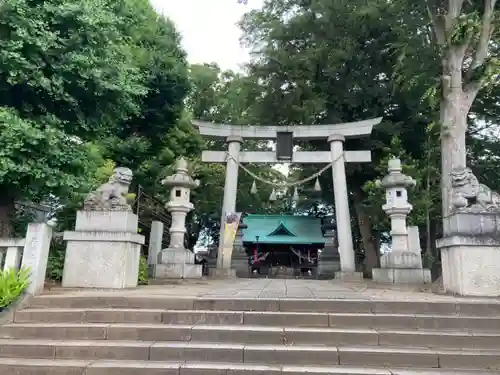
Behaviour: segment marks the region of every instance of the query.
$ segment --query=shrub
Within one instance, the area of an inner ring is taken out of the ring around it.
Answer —
[[[146,257],[145,256],[141,256],[139,266],[138,284],[141,285],[147,285],[148,283],[148,262]]]
[[[62,281],[65,257],[65,251],[66,249],[64,241],[60,238],[54,238],[52,241],[49,253],[48,261],[47,265],[46,278],[53,281]]]
[[[14,271],[16,270],[12,268],[8,270],[0,271],[0,311],[6,308],[17,300],[23,293],[26,288],[29,284],[30,269],[23,268],[18,271]]]

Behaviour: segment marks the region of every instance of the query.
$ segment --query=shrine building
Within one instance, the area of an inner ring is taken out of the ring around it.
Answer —
[[[256,274],[267,275],[278,267],[291,270],[297,274],[307,273],[314,277],[317,268],[319,251],[325,247],[325,240],[322,229],[322,219],[310,216],[276,215],[265,215],[249,214],[242,220],[246,227],[243,231],[242,242],[249,260],[250,273]]]

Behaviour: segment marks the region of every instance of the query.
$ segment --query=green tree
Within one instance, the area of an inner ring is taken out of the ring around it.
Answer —
[[[250,124],[259,124],[254,112],[255,98],[261,93],[253,78],[230,71],[223,71],[214,63],[210,64],[194,65],[190,66],[190,80],[192,89],[187,100],[187,107],[195,119],[220,123],[229,123],[237,125]],[[203,163],[198,159],[195,170],[196,176],[201,180],[201,187],[193,192],[193,199],[197,212],[198,227],[205,229],[217,244],[225,179],[225,165],[220,165]],[[257,194],[251,194],[251,187],[255,177],[240,169],[238,185],[237,210],[243,212],[252,213],[279,212],[283,208],[278,204],[271,204],[268,199],[272,190],[272,186],[257,182],[259,188]],[[246,168],[252,173],[269,181],[283,182],[284,176],[271,165],[247,165]],[[242,148],[246,150],[268,150],[269,146],[266,142],[246,141]],[[225,150],[224,140],[213,140],[205,139],[203,149]]]
[[[2,144],[0,182],[0,220],[4,223],[3,234],[8,234],[11,226],[10,219],[16,200],[40,200],[51,194],[63,197],[74,189],[86,189],[89,173],[96,168],[87,143],[105,135],[115,133],[118,120],[131,116],[140,110],[138,98],[146,94],[146,89],[142,83],[143,74],[134,62],[129,42],[120,31],[126,21],[115,13],[113,2],[86,0],[76,3],[65,0],[55,0],[40,2],[28,0],[5,0],[0,5],[0,120]]]
[[[401,81],[408,81],[410,86],[426,82],[437,102],[439,109],[438,119],[441,129],[442,206],[443,216],[450,214],[451,170],[465,167],[467,154],[466,141],[469,128],[476,122],[470,116],[472,110],[479,119],[488,116],[483,105],[479,112],[474,110],[474,102],[477,97],[481,103],[494,91],[498,91],[498,73],[500,66],[498,40],[499,13],[496,0],[467,1],[457,0],[410,2],[403,0],[392,4],[400,9],[402,22],[397,26],[407,41],[394,48],[399,50]],[[483,97],[478,98],[481,90],[490,92],[482,93]],[[415,75],[421,79],[407,79]],[[497,100],[499,95],[493,95]],[[415,59],[418,54],[420,58]]]
[[[399,98],[391,80],[396,57],[383,52],[388,44],[396,42],[400,36],[392,30],[397,14],[386,1],[373,1],[368,4],[363,0],[346,2],[311,1],[305,2],[296,0],[287,2],[267,1],[262,10],[249,11],[242,23],[246,42],[254,48],[255,59],[250,66],[250,73],[257,82],[262,82],[263,93],[255,106],[260,120],[265,123],[286,124],[315,124],[353,121],[384,115],[384,123],[377,128],[371,140],[351,141],[345,146],[351,149],[371,149],[373,153],[373,164],[358,166],[348,165],[348,180],[355,233],[359,232],[356,241],[365,254],[367,273],[377,264],[378,241],[371,216],[362,203],[366,197],[363,186],[367,180],[373,180],[378,174],[376,169],[384,153],[383,148],[390,143],[393,134],[411,134],[411,138],[402,136],[404,147],[413,145],[413,149],[418,150],[418,141],[424,138],[425,119],[419,118],[408,121],[415,107],[419,106],[420,98]],[[333,209],[332,177],[329,171],[319,178],[323,187],[323,201]],[[303,149],[318,150],[329,150],[325,140],[298,145]],[[298,178],[310,175],[322,166],[301,167]]]
[[[134,61],[138,68],[142,72],[141,83],[145,88],[145,94],[138,99],[140,110],[130,116],[121,118],[117,125],[117,131],[109,138],[103,141],[106,157],[112,159],[119,165],[131,168],[134,172],[134,185],[141,185],[150,195],[165,194],[160,182],[169,165],[170,167],[180,155],[189,157],[199,153],[201,141],[190,124],[188,116],[184,112],[184,101],[189,90],[188,69],[185,53],[181,47],[180,37],[173,23],[167,18],[158,15],[147,0],[125,0],[117,3],[115,7],[118,16],[125,21],[121,28],[121,33],[131,41],[131,50]]]

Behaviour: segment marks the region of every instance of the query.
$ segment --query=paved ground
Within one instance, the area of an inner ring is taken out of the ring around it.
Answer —
[[[58,287],[46,289],[45,294],[84,295],[128,295],[132,296],[177,297],[233,298],[237,299],[280,298],[307,299],[343,299],[421,301],[452,301],[461,300],[465,298],[435,294],[430,291],[430,287],[426,288],[398,286],[382,286],[374,284],[369,281],[358,283],[346,283],[330,280],[265,279],[248,279],[214,280],[208,280],[173,281],[164,285],[149,285],[127,290],[89,290],[65,289]],[[477,300],[500,301],[500,299],[467,298],[467,300]]]

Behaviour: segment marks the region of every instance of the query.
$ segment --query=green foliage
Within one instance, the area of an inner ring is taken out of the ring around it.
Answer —
[[[61,281],[63,276],[64,264],[66,247],[66,243],[60,238],[53,238],[50,248],[47,266],[46,274],[46,278],[50,280],[57,281]]]
[[[148,262],[146,257],[141,255],[140,260],[139,266],[138,283],[140,285],[147,285],[148,283],[148,272],[149,274],[148,267]]]
[[[56,194],[68,194],[73,190],[81,187],[81,179],[87,177],[89,167],[93,164],[88,152],[87,144],[73,140],[65,133],[59,129],[60,122],[53,118],[41,118],[37,121],[22,118],[16,110],[5,107],[0,107],[0,143],[4,145],[0,157],[0,189],[16,197],[33,197],[40,193],[41,186]]]
[[[16,108],[22,117],[37,118],[48,115],[59,119],[58,127],[61,131],[87,139],[110,133],[116,120],[138,112],[140,108],[136,99],[147,92],[141,82],[143,74],[136,64],[126,37],[119,30],[126,25],[126,20],[118,15],[114,9],[115,2],[110,0],[84,0],[77,3],[66,0],[35,2],[28,0],[6,0],[1,3],[0,22],[0,105]]]
[[[435,258],[431,252],[427,251],[423,254],[422,259],[423,268],[425,268],[432,269],[437,259]]]
[[[118,131],[109,138],[102,140],[105,158],[114,160],[118,165],[131,168],[134,172],[134,184],[140,185],[151,195],[169,193],[158,183],[164,175],[164,169],[175,162],[176,158],[182,155],[189,157],[200,153],[201,140],[183,111],[185,98],[189,90],[188,71],[185,53],[180,46],[180,37],[171,21],[156,14],[148,0],[128,0],[117,3],[116,13],[127,21],[121,26],[121,32],[132,41],[134,61],[143,73],[142,83],[146,89],[146,94],[139,98],[140,112],[130,116],[121,118],[118,124]]]
[[[193,118],[213,122],[237,124],[258,124],[259,120],[254,110],[255,98],[261,91],[253,78],[229,71],[222,71],[215,63],[199,65],[195,64],[190,66],[190,78],[191,90],[187,98],[187,107]],[[191,167],[192,172],[196,178],[200,180],[200,188],[192,190],[192,199],[196,209],[195,221],[190,227],[198,230],[203,229],[206,235],[216,243],[218,242],[219,228],[225,179],[225,166],[221,164],[208,164],[200,162],[199,157],[194,157]],[[281,212],[281,205],[269,203],[268,198],[272,190],[270,186],[258,182],[258,195],[249,194],[254,179],[246,171],[241,171],[238,177],[239,188],[236,211],[255,213],[264,213]],[[247,165],[246,167],[259,176],[267,180],[282,181],[285,177],[270,165]],[[223,141],[206,140],[195,145],[199,149],[224,150],[226,146]],[[268,145],[264,142],[245,141],[244,150],[269,150]],[[191,234],[192,239],[196,240],[195,236]],[[170,173],[171,169],[165,172]]]
[[[115,164],[130,167],[135,173],[134,182],[162,191],[158,183],[165,165],[171,164],[179,154],[177,149],[193,154],[199,153],[199,140],[189,123],[178,124],[189,87],[185,54],[180,47],[180,38],[171,21],[157,15],[148,0],[85,0],[77,4],[67,0],[50,0],[39,3],[28,0],[5,0],[0,5],[0,141],[3,147],[0,157],[0,186],[2,213],[9,213],[15,200],[40,201],[55,197],[55,206],[64,207],[58,214],[59,226],[64,228],[72,225],[75,210],[81,203],[86,193],[107,180]]]
[[[376,180],[380,180],[388,173],[387,168],[389,159],[394,157],[401,158],[404,173],[414,178],[417,183],[415,187],[410,190],[408,196],[413,208],[409,218],[409,225],[425,226],[427,220],[440,218],[439,207],[440,200],[439,187],[438,158],[435,152],[437,151],[436,142],[433,140],[429,146],[434,145],[434,149],[429,149],[422,159],[415,159],[402,147],[401,140],[397,137],[393,137],[389,146],[384,149],[384,155],[377,165],[376,169],[378,173],[378,178],[365,182],[363,189],[367,195],[364,203],[368,208],[373,221],[373,228],[378,231],[385,232],[390,231],[390,222],[388,216],[382,211],[382,205],[385,204],[385,192],[376,185]],[[433,128],[429,126],[429,133]],[[430,132],[428,136],[434,136]]]
[[[15,271],[12,267],[11,269],[0,271],[0,311],[6,308],[17,300],[23,293],[29,284],[30,270],[26,268],[22,268],[18,271]]]
[[[12,223],[13,230],[12,235],[14,237],[21,238],[25,237],[27,229],[29,223],[33,222],[35,216],[34,212],[27,207],[20,204],[15,210],[13,214]]]

